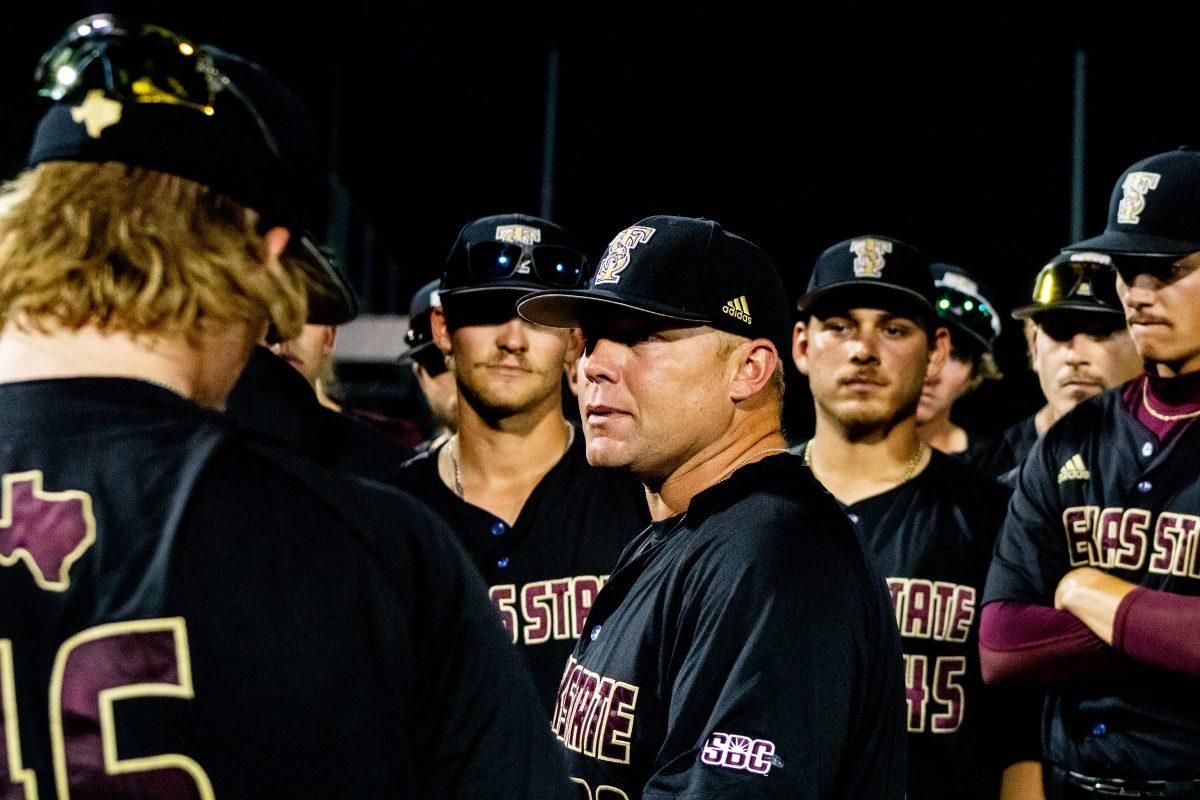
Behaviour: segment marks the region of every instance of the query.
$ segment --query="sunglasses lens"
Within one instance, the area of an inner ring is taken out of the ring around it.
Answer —
[[[1080,313],[1047,313],[1038,320],[1038,325],[1044,333],[1057,342],[1064,343],[1069,341],[1076,335],[1081,333],[1103,339],[1125,328],[1124,318],[1114,315],[1084,312]]]
[[[570,249],[551,246],[541,246],[533,249],[533,262],[536,273],[543,282],[558,288],[569,288],[577,286],[586,269],[586,262],[581,254]]]
[[[514,273],[520,263],[523,251],[520,245],[501,242],[483,242],[472,245],[468,251],[468,270],[475,277],[485,279],[495,279],[507,277]]]
[[[1039,275],[1035,284],[1034,301],[1040,304],[1054,304],[1073,297],[1116,308],[1120,307],[1115,283],[1116,273],[1109,268],[1087,263],[1064,262],[1046,266]]]

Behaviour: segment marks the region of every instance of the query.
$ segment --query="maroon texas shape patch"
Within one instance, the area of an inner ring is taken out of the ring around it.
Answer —
[[[4,475],[2,481],[2,504],[0,508],[0,566],[7,567],[23,562],[29,568],[37,585],[48,591],[63,592],[69,587],[69,567],[82,556],[95,540],[96,528],[90,495],[81,490],[43,491],[43,473],[36,470]]]

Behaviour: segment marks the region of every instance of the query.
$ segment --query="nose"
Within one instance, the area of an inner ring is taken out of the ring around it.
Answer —
[[[1084,333],[1076,333],[1070,340],[1068,344],[1067,359],[1067,363],[1071,365],[1082,365],[1090,362],[1089,351],[1092,343],[1090,338]]]
[[[874,336],[860,332],[852,339],[851,352],[851,360],[858,365],[866,365],[878,362],[878,349]]]
[[[602,338],[589,342],[581,359],[582,363],[582,372],[587,381],[593,383],[607,382],[612,383],[617,382],[620,372],[620,368],[623,361],[623,347],[612,340]]]
[[[514,317],[504,324],[498,327],[496,338],[496,343],[499,348],[507,352],[524,352],[528,347],[528,340],[526,334],[526,323],[518,317]]]
[[[1154,303],[1154,292],[1159,286],[1158,280],[1149,274],[1142,273],[1135,276],[1130,283],[1126,283],[1122,280],[1117,281],[1122,303],[1129,308],[1143,308]]]

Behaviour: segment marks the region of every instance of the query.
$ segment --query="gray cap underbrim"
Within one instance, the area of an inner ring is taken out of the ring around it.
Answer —
[[[1181,257],[1200,251],[1200,241],[1177,239],[1123,231],[1107,231],[1103,234],[1073,244],[1063,249],[1063,252],[1095,251],[1100,253],[1148,257]]]

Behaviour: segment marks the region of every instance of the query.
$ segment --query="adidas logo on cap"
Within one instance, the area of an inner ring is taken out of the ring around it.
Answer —
[[[723,312],[739,320],[748,324],[752,324],[752,320],[745,295],[726,302],[722,309]]]
[[[1086,467],[1080,455],[1076,454],[1063,465],[1058,475],[1058,483],[1062,483],[1069,480],[1089,480],[1091,477],[1091,473]]]

